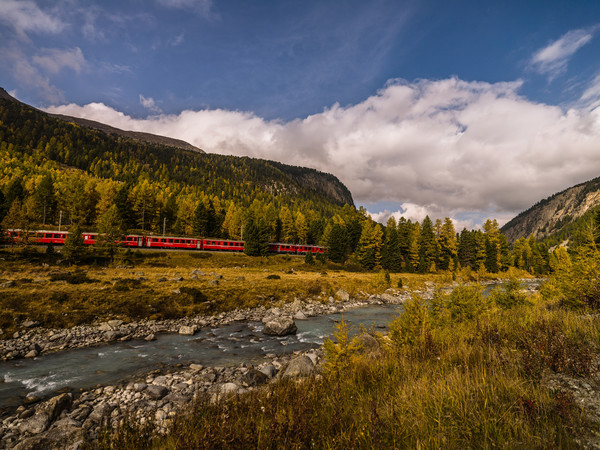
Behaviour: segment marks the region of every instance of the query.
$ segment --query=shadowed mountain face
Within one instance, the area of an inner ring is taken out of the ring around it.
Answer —
[[[150,133],[122,130],[96,121],[57,114],[47,114],[64,121],[72,123],[85,127],[101,131],[106,133],[128,138],[145,143],[161,145],[202,153],[204,153],[204,151],[182,140],[156,135]],[[6,100],[23,104],[12,96],[4,89],[0,87],[0,99]]]
[[[504,225],[501,229],[511,243],[522,237],[528,237],[533,234],[539,240],[556,234],[583,216],[592,209],[600,205],[600,177],[584,183],[574,186],[545,199],[520,214]]]

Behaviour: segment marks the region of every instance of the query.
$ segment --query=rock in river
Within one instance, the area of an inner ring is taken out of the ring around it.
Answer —
[[[296,333],[297,327],[294,321],[291,317],[281,316],[283,317],[273,317],[265,323],[263,333],[267,335],[279,336],[283,336]]]

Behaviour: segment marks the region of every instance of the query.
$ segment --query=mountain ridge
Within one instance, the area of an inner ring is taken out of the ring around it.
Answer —
[[[9,101],[19,103],[28,107],[33,108],[50,116],[74,124],[101,131],[108,134],[113,134],[124,137],[151,144],[156,144],[202,153],[206,153],[205,151],[187,142],[182,140],[150,133],[129,130],[125,130],[92,120],[88,119],[59,114],[50,113],[40,110],[20,101],[12,96],[4,89],[0,86],[0,98]]]

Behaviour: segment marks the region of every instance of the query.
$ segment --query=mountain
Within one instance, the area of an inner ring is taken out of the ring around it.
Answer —
[[[61,120],[89,128],[102,131],[106,133],[128,138],[142,142],[161,145],[203,153],[204,151],[182,140],[156,135],[149,133],[124,130],[91,120],[58,114],[48,114]],[[10,95],[7,91],[0,87],[0,99],[1,99],[26,105]]]
[[[503,226],[500,230],[508,237],[509,242],[513,242],[522,237],[528,237],[533,234],[538,240],[561,234],[565,238],[570,237],[565,232],[572,228],[574,223],[580,221],[585,217],[589,216],[592,210],[600,205],[600,177],[577,185],[555,194],[539,202],[527,210],[521,213]]]
[[[354,205],[351,193],[335,176],[309,168],[298,167],[261,159],[204,153],[159,136],[154,136],[151,143],[137,134],[123,133],[102,124],[61,118],[36,109],[14,99],[5,90],[0,90],[0,192],[6,199],[5,205],[0,205],[0,213],[5,214],[17,199],[22,210],[10,213],[12,218],[29,216],[48,225],[58,221],[57,211],[68,211],[69,221],[94,227],[99,216],[113,203],[119,201],[122,214],[130,229],[162,231],[164,224],[174,232],[189,235],[204,224],[199,203],[206,205],[212,235],[218,238],[220,233],[234,238],[237,223],[249,217],[262,218],[269,223],[275,237],[284,232],[292,239],[316,241],[324,230],[325,222],[341,212],[344,205]],[[54,205],[49,217],[45,208],[40,209],[41,179],[48,179],[54,186],[46,187]]]

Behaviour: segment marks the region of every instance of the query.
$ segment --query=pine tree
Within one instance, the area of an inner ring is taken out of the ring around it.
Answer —
[[[456,232],[452,221],[450,218],[446,217],[440,228],[439,245],[440,243],[440,270],[452,270],[456,267],[457,257],[457,249],[458,245],[456,237]]]
[[[112,261],[117,253],[120,246],[119,241],[121,241],[125,232],[124,225],[121,219],[117,206],[113,205],[99,218],[97,226],[98,226],[98,236],[96,246],[100,253],[107,257]]]
[[[402,268],[402,254],[401,256],[398,236],[397,225],[394,217],[390,217],[387,223],[385,233],[385,239],[381,254],[381,264],[383,268],[393,273],[400,272]]]
[[[432,271],[436,269],[438,256],[438,244],[434,232],[433,225],[429,216],[426,216],[421,226],[421,232],[419,240],[419,261],[418,270],[420,273],[424,273]]]
[[[419,253],[419,243],[421,232],[421,228],[419,222],[415,222],[412,226],[411,229],[409,245],[408,254],[407,268],[409,272],[417,272],[420,258]]]
[[[380,225],[370,220],[369,220],[364,223],[357,250],[357,254],[358,260],[362,267],[368,270],[372,270],[381,268],[381,251],[383,244],[383,232]]]
[[[69,231],[64,243],[62,254],[66,261],[75,264],[81,263],[87,255],[87,251],[84,242],[80,225],[76,223]]]
[[[327,258],[332,261],[336,263],[342,263],[346,260],[346,256],[347,236],[344,227],[338,224],[332,224],[328,237],[327,244],[328,249]]]
[[[56,205],[56,200],[54,190],[54,185],[51,174],[47,174],[42,179],[35,191],[34,197],[40,214],[42,225],[46,224],[47,219],[51,220],[54,216]]]
[[[267,256],[269,252],[269,227],[262,218],[255,219],[251,218],[246,223],[244,227],[244,237],[245,241],[244,252],[250,256]]]

